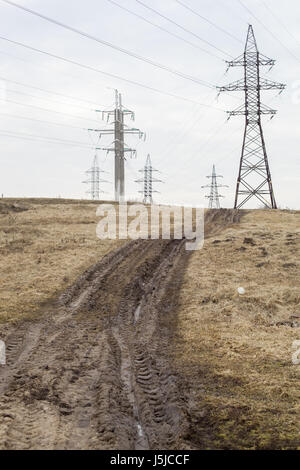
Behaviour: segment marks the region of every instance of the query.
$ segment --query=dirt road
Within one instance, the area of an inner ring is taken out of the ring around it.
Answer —
[[[178,383],[168,359],[168,345],[172,339],[171,333],[163,321],[164,312],[176,312],[176,301],[185,267],[190,255],[185,249],[183,240],[136,240],[128,243],[115,252],[109,254],[85,273],[55,302],[47,308],[40,321],[23,323],[16,328],[4,328],[0,337],[6,341],[8,364],[0,369],[0,449],[174,449],[186,446],[182,440],[186,426],[186,404],[180,395]],[[236,215],[226,211],[216,218],[215,213],[208,218],[207,230],[211,232],[234,220]]]

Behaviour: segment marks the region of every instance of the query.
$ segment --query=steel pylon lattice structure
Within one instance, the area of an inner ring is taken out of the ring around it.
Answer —
[[[227,61],[228,67],[244,67],[244,78],[236,81],[226,86],[218,87],[219,92],[243,91],[245,95],[245,104],[233,111],[228,111],[229,117],[243,115],[245,116],[245,129],[241,156],[236,191],[234,208],[240,208],[249,201],[252,197],[256,197],[265,207],[276,209],[277,207],[275,199],[265,142],[263,133],[261,115],[271,115],[271,120],[277,111],[268,107],[261,102],[261,90],[279,90],[280,94],[285,89],[285,85],[281,83],[277,83],[261,77],[261,67],[266,66],[273,68],[275,61],[261,54],[258,50],[256,41],[252,25],[249,25],[246,43],[244,53],[236,59],[231,61]]]
[[[93,131],[99,133],[99,140],[102,136],[109,135],[113,135],[114,139],[110,147],[100,147],[96,150],[104,150],[108,153],[113,152],[115,159],[114,169],[115,187],[115,201],[124,201],[125,197],[125,154],[130,154],[131,157],[136,155],[136,150],[128,147],[124,141],[125,135],[138,135],[140,139],[144,137],[145,139],[145,133],[135,128],[128,127],[125,123],[125,118],[130,117],[134,122],[135,116],[134,112],[124,107],[122,103],[122,97],[118,90],[115,90],[115,108],[112,110],[105,111],[96,110],[102,113],[102,119],[107,118],[107,122],[111,122],[112,119],[113,128],[109,129],[89,129],[89,131]]]
[[[91,197],[92,200],[100,200],[100,194],[105,192],[100,189],[100,184],[103,183],[107,183],[109,182],[100,178],[101,173],[105,172],[99,168],[98,158],[97,153],[94,157],[92,167],[88,170],[86,171],[86,175],[87,173],[89,179],[82,183],[89,184],[90,188],[87,192]]]
[[[226,185],[218,185],[217,178],[223,178],[222,174],[221,176],[216,174],[215,165],[213,165],[212,174],[212,175],[207,176],[207,178],[211,178],[211,184],[209,185],[202,186],[202,188],[210,188],[210,195],[206,195],[205,197],[209,199],[209,209],[214,209],[212,208],[218,209],[221,207],[220,204],[220,198],[223,198],[224,196],[219,194],[219,188],[224,187],[229,187]]]
[[[153,204],[153,193],[158,193],[159,191],[154,190],[153,187],[153,183],[160,183],[164,182],[153,177],[153,173],[159,171],[154,168],[153,168],[150,155],[148,153],[147,157],[146,162],[143,169],[139,170],[139,172],[143,173],[143,178],[135,181],[137,183],[143,183],[143,190],[142,190],[138,192],[143,194],[143,203],[146,204]]]

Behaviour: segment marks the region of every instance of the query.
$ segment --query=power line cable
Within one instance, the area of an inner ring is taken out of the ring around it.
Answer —
[[[291,32],[285,25],[278,16],[274,13],[273,9],[268,6],[265,1],[261,0],[260,0],[261,2],[264,6],[275,19],[284,29],[290,36],[293,40],[294,41],[298,42],[299,45],[300,43],[300,42]]]
[[[57,126],[62,127],[70,128],[72,129],[83,130],[87,131],[89,129],[76,126],[69,125],[67,124],[59,123],[48,121],[22,116],[6,113],[2,113],[1,111],[0,115],[17,119],[26,120],[40,123],[44,124]]]
[[[247,22],[245,19],[245,18],[238,14],[237,13],[236,9],[233,7],[232,6],[232,2],[228,2],[228,0],[218,0],[219,5],[222,7],[231,18],[232,21],[234,18],[240,22],[242,25],[243,23],[247,24]]]
[[[207,83],[197,78],[176,70],[147,58],[133,52],[125,49],[106,41],[84,32],[66,24],[30,9],[15,3],[9,0],[2,0],[3,2],[36,16],[44,20],[68,30],[79,35],[89,39],[97,42],[103,45],[111,48],[117,51],[149,64],[157,68],[161,69],[181,78],[191,81],[198,84],[202,84]]]
[[[208,138],[203,142],[201,144],[200,152],[202,152],[204,147],[214,138],[219,135],[221,130],[227,123],[229,119],[227,119],[221,123],[220,126],[215,129],[215,124],[213,128],[213,133],[208,132]],[[192,120],[193,124],[187,129],[185,131],[180,137],[181,141],[185,135],[194,128],[196,124],[203,120],[207,113],[203,114],[205,115],[197,116]],[[191,167],[185,165],[189,163],[195,159],[200,157],[200,153],[197,153],[184,160],[185,167],[183,171],[184,172]],[[224,140],[220,139],[217,143],[213,148],[219,147],[221,144],[224,145]],[[241,132],[238,130],[233,133],[234,136]],[[268,105],[272,100],[276,97],[274,97],[269,100]],[[170,149],[169,150],[165,153],[169,153]],[[162,159],[163,161],[166,159]],[[210,152],[211,154],[211,149]]]
[[[265,25],[257,16],[253,14],[253,13],[241,0],[237,0],[242,7],[258,22],[259,22],[263,27],[283,48],[288,51],[290,55],[294,57],[299,63],[300,61],[300,60],[284,43],[267,27]]]
[[[195,113],[194,111],[188,122],[185,121],[182,128],[179,133],[177,131],[175,138],[169,139],[168,143],[160,156],[160,161],[163,161],[164,163],[170,159],[166,158],[177,145],[180,145],[180,143],[186,135],[189,132],[207,116],[209,110],[205,110],[204,114],[199,115],[199,108]],[[223,73],[218,81],[226,74]],[[213,102],[216,98],[214,96]],[[207,94],[207,99],[209,96]],[[239,100],[236,96],[235,98]]]
[[[14,139],[22,140],[24,143],[24,141],[28,141],[42,143],[48,143],[52,144],[61,145],[65,146],[70,145],[74,147],[75,145],[78,149],[79,148],[86,150],[87,148],[88,147],[83,147],[73,144],[69,144],[52,141],[35,139],[33,138],[15,135],[12,135],[0,132],[0,136],[2,137],[6,137]]]
[[[89,100],[78,98],[68,95],[62,94],[64,93],[55,92],[42,88],[35,86],[27,84],[17,81],[9,79],[5,77],[0,76],[0,80],[4,80],[6,82],[14,84],[20,86],[32,89],[34,89],[50,94],[63,97],[69,99],[87,103],[96,106],[95,103]],[[87,108],[82,108],[85,109],[89,109]],[[100,104],[96,105],[99,106]],[[105,105],[100,105],[103,106]]]
[[[223,126],[227,124],[228,120],[226,118],[226,121],[221,124],[220,128],[217,128],[215,132],[211,135],[209,137],[204,143],[201,147],[200,151],[202,152],[204,147],[210,142],[213,137],[220,134],[220,131]],[[200,157],[200,153],[195,153],[189,158],[184,161],[185,165],[185,170],[184,168],[183,172],[187,169],[192,168],[191,163],[196,157],[198,158]],[[224,139],[219,139],[219,141],[209,150],[209,154],[212,154],[213,150],[215,152],[221,145],[224,146]],[[240,145],[231,150],[224,155],[222,159],[217,161],[215,157],[214,156],[214,161],[217,163],[222,162],[228,157],[226,156],[231,154],[230,153],[234,152],[239,149],[240,149]],[[240,134],[240,129],[235,130],[237,131],[231,132],[231,137],[234,137]],[[269,124],[272,120],[267,120],[269,121],[266,121],[265,125]],[[276,97],[273,97],[268,103],[274,99]],[[188,167],[186,164],[189,163]]]
[[[10,53],[2,51],[0,51],[0,54],[4,54],[5,55],[29,64],[35,67],[46,70],[49,72],[49,67],[40,63],[37,63],[27,59],[22,58]],[[73,79],[78,80],[80,77],[77,76],[70,73],[71,72],[65,72],[64,70],[63,74]],[[102,79],[100,80],[106,83],[104,79]],[[98,79],[97,81],[97,86],[99,86]]]
[[[6,93],[12,93],[24,96],[27,96],[36,99],[40,99],[44,101],[48,101],[48,102],[57,104],[70,106],[77,107],[84,110],[89,111],[95,112],[95,109],[88,108],[77,104],[73,104],[59,101],[54,100],[50,98],[44,97],[42,97],[28,93],[17,90],[10,89],[6,89]]]
[[[208,111],[200,114],[198,109],[197,113],[193,113],[190,119],[184,123],[182,128],[180,132],[176,132],[175,138],[171,139],[168,144],[165,148],[160,156],[160,162],[164,162],[164,163],[168,162],[170,158],[167,156],[171,155],[172,157],[173,150],[179,146],[183,141],[183,140],[190,131],[195,128],[195,126],[202,122],[205,117],[207,117]]]
[[[183,170],[183,174],[189,171],[193,168],[193,164],[192,163],[195,159],[196,157],[199,161],[202,156],[202,152],[204,147],[210,142],[207,141],[211,141],[211,138],[209,138],[200,149],[198,153],[195,153],[187,160],[188,164]],[[211,155],[216,152],[216,150],[222,145],[224,148],[224,140],[219,140],[214,146],[207,151],[206,152],[207,155]],[[223,157],[220,161],[214,155],[213,160],[217,163],[222,162],[227,155],[228,155],[236,150],[240,148],[240,145],[235,147],[227,153],[225,154],[226,156],[224,157],[224,155],[221,151],[221,154]],[[236,130],[238,131],[233,132],[231,136],[231,137],[236,136],[240,133],[240,130]],[[189,177],[192,182],[193,178],[194,180],[195,174]],[[225,123],[222,124],[225,125]],[[212,137],[214,136],[209,136]]]
[[[227,120],[223,121],[220,124],[216,129],[214,125],[213,132],[209,133],[208,132],[208,136],[204,142],[201,142],[201,146],[197,149],[197,154],[194,154],[184,160],[184,168],[182,172],[181,173],[183,174],[187,172],[191,167],[191,161],[193,161],[195,157],[199,158],[200,156],[200,152],[204,151],[203,150],[212,139],[216,137],[216,135],[220,134],[221,129],[226,125],[227,121]],[[189,131],[193,129],[197,123],[193,124],[189,130]]]
[[[65,139],[53,137],[37,135],[35,134],[31,134],[20,132],[11,131],[2,129],[0,129],[0,132],[3,132],[11,134],[22,135],[29,137],[40,138],[42,139],[53,140],[66,143],[72,143],[86,146],[91,147],[88,145],[84,142],[74,141],[69,139]]]
[[[37,64],[35,64],[35,63],[20,57],[16,56],[15,55],[5,51],[0,51],[0,54],[2,54],[17,60],[19,60],[26,63],[27,61],[27,63],[31,63],[33,65],[37,66]]]
[[[221,163],[226,160],[227,161],[233,158],[233,157],[237,158],[238,153],[234,153],[241,149],[240,148],[240,144],[239,144],[224,154],[220,151],[220,157],[222,158],[218,158],[214,157],[215,164],[216,163]],[[211,155],[213,151],[215,152],[222,144],[222,150],[223,150],[224,143],[224,139],[220,139],[218,143],[211,148],[209,152],[205,152],[210,154]],[[190,163],[197,157],[198,159],[200,155],[198,153],[193,155],[189,160],[188,158],[189,166],[184,168],[193,169],[192,165]],[[235,137],[240,134],[240,129],[235,130],[232,134],[231,132],[231,137]],[[197,177],[197,173],[194,172],[194,175],[191,175],[189,181],[191,181]],[[269,124],[272,120],[268,120],[265,124],[265,126]]]
[[[201,106],[206,106],[206,103],[200,103],[196,101],[171,93],[136,82],[124,78],[119,76],[110,74],[99,70],[95,71],[104,75],[112,76],[112,77],[129,83],[133,85],[142,87],[151,91],[165,95],[177,99],[191,103]],[[23,61],[35,66],[39,68],[46,68],[46,67],[31,61],[27,60],[4,51],[0,51],[0,54],[4,54],[15,59]],[[17,43],[7,38],[0,37],[0,39],[7,41],[19,46],[30,49],[30,47],[22,43]],[[85,100],[78,98],[73,97],[60,93],[54,93],[58,95],[66,97],[66,98],[75,99],[79,101],[85,101],[94,104],[94,102]],[[38,90],[43,91],[54,94],[52,91],[36,87],[33,87]],[[40,52],[44,54],[51,55],[45,51],[35,50],[33,52]],[[20,82],[16,82],[10,81],[23,86],[27,86],[29,85]],[[84,68],[88,68],[89,67],[82,64],[75,63],[77,65]],[[68,73],[66,74],[74,79],[79,78]],[[68,60],[61,57],[54,57],[58,59],[67,61]],[[216,85],[211,84],[211,89],[215,90]],[[106,87],[114,90],[116,88]],[[234,98],[239,99],[235,95]],[[2,79],[8,81],[8,80],[4,78]],[[73,65],[75,64],[71,62]]]
[[[204,39],[197,34],[184,27],[178,23],[163,14],[151,7],[146,4],[140,0],[135,0],[136,2],[140,4],[144,7],[158,15],[168,21],[175,25],[179,28],[190,34],[194,36],[201,41],[207,44],[211,47],[217,50],[223,54],[232,58],[233,56],[230,54],[214,45],[210,42]],[[4,1],[9,1],[7,0],[1,0]]]
[[[189,41],[175,33],[172,32],[161,26],[154,23],[148,19],[132,11],[113,0],[107,0],[107,1],[134,16],[159,29],[164,32],[193,47],[203,52],[219,59],[221,59],[219,56]]]
[[[91,119],[79,116],[74,115],[67,113],[49,109],[33,105],[25,103],[21,103],[13,100],[2,98],[0,98],[0,101],[5,101],[3,102],[15,104],[28,107],[35,109],[41,110],[54,113],[57,114],[63,115],[74,118],[91,122],[91,121],[99,123],[97,122],[99,121],[95,119]]]
[[[195,15],[199,17],[206,22],[216,28],[220,31],[237,41],[237,42],[242,43],[243,41],[224,29],[213,22],[196,11],[184,3],[180,0],[174,0],[175,2],[179,4],[186,9],[191,12]]]
[[[10,137],[23,138],[28,138],[32,139],[37,140],[40,142],[46,141],[52,143],[59,143],[66,144],[70,145],[70,144],[78,146],[80,146],[81,148],[90,149],[94,148],[90,146],[85,143],[86,142],[81,142],[64,139],[58,138],[52,138],[52,137],[36,135],[36,134],[21,133],[0,129],[0,134],[3,135]]]
[[[165,156],[167,156],[170,152],[176,146],[178,142],[184,138],[189,131],[195,127],[195,125],[202,121],[207,115],[207,110],[202,114],[199,117],[199,110],[195,111],[197,112],[193,112],[192,116],[189,120],[189,122],[185,122],[182,129],[180,133],[176,132],[176,136],[175,139],[169,139],[169,141],[162,153],[160,157],[160,160],[165,162]],[[221,74],[221,76],[218,80],[218,83],[226,74],[226,72]],[[232,96],[236,99],[238,100],[240,99],[236,96]],[[216,100],[215,96],[212,101],[212,103]],[[207,98],[210,97],[208,93]],[[191,126],[189,123],[192,122]],[[162,156],[164,157],[162,159],[161,156]]]
[[[94,67],[79,63],[79,62],[47,52],[17,41],[12,40],[6,37],[0,36],[0,39],[8,42],[25,48],[48,56],[85,69],[108,76],[115,79],[121,80],[132,85],[141,87],[160,94],[178,99],[182,101],[188,102],[199,105],[199,106],[210,107],[209,105],[202,103],[196,101],[189,98],[184,97],[149,86],[133,80],[127,79],[118,75],[107,72],[102,71]],[[211,89],[215,89],[217,87],[212,84],[202,84],[202,85]],[[223,112],[223,110],[214,106],[214,109],[218,110]]]

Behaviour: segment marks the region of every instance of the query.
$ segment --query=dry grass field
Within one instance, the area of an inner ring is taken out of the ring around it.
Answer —
[[[100,240],[96,235],[96,226],[100,219],[95,214],[100,202],[56,199],[3,199],[0,203],[0,257],[1,261],[0,288],[0,323],[11,322],[27,319],[32,319],[40,312],[43,305],[47,306],[50,301],[74,282],[76,278],[90,266],[97,262],[106,254],[126,241],[108,240]],[[129,217],[128,222],[133,219]]]
[[[120,245],[119,241],[99,240],[96,236],[96,226],[99,219],[96,215],[97,204],[89,201],[33,199],[19,200],[0,200],[0,257],[1,261],[0,296],[0,323],[33,318],[40,310],[42,305],[65,289],[87,268],[103,257],[106,253]]]
[[[292,365],[292,342],[300,339],[300,212],[260,210],[248,212],[241,219],[240,223],[207,240],[203,249],[192,254],[180,293],[177,318],[171,317],[175,331],[171,349],[176,370],[181,375],[183,392],[191,405],[192,413],[189,419],[193,424],[186,432],[186,440],[194,442],[195,448],[241,449],[300,448],[300,365]],[[238,295],[238,286],[245,289],[245,295]]]
[[[186,416],[181,425],[180,441],[185,448],[206,449],[300,449],[300,366],[292,363],[292,342],[300,339],[300,264],[299,255],[300,233],[300,212],[259,210],[243,212],[239,223],[221,224],[216,230],[213,222],[203,248],[187,255],[182,265],[183,281],[180,291],[175,282],[172,300],[166,291],[166,305],[174,305],[161,315],[161,331],[167,331],[168,347],[164,349],[178,382],[183,412]],[[73,284],[79,275],[109,252],[121,246],[125,241],[103,241],[96,238],[96,203],[86,201],[42,200],[0,200],[0,251],[1,267],[0,290],[0,320],[2,331],[11,324],[23,320],[29,320],[48,315],[50,302]],[[121,253],[119,265],[116,258],[107,282],[114,282],[112,292],[118,292],[118,270],[123,269],[125,283],[135,276],[142,258],[142,250],[138,258]],[[145,254],[157,263],[155,252],[142,245]],[[242,296],[236,290],[242,286],[246,291]],[[145,262],[145,277],[150,264]],[[105,366],[110,367],[113,362],[110,358]],[[109,299],[105,289],[102,293],[105,299]],[[137,282],[138,292],[144,285]],[[102,285],[110,292],[104,280]],[[180,268],[176,274],[181,278]]]

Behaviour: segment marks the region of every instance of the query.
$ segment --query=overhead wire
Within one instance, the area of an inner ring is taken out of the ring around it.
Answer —
[[[101,104],[95,105],[95,103],[94,102],[89,100],[68,95],[62,93],[56,92],[39,87],[30,84],[26,84],[22,82],[10,79],[6,77],[0,76],[0,80],[20,86],[28,88],[33,89],[46,93],[66,98],[67,99],[83,102],[90,104],[93,104],[94,106],[98,106]],[[106,106],[102,104],[101,106]],[[82,108],[85,109],[89,109],[87,108]]]
[[[183,128],[180,133],[176,132],[176,137],[170,141],[168,145],[162,153],[163,158],[161,160],[165,161],[165,155],[168,155],[171,151],[178,143],[180,141],[186,136],[189,131],[193,129],[196,125],[203,121],[203,120],[207,115],[209,110],[205,110],[205,112],[199,116],[199,114],[200,110],[199,110],[192,114],[192,118],[186,123],[184,124]],[[221,76],[218,81],[220,81],[223,76],[226,75],[226,72],[221,74]],[[239,100],[239,98],[234,95],[230,94],[229,95]],[[216,98],[215,96],[212,101],[213,103],[216,99]],[[191,122],[193,123],[190,127],[189,123]],[[208,94],[207,97],[209,96]]]
[[[140,86],[165,95],[174,97],[178,99],[182,99],[190,102],[197,105],[205,106],[212,109],[216,109],[223,112],[221,109],[213,106],[205,105],[205,104],[194,101],[187,98],[181,97],[177,95],[159,90],[152,87],[148,87],[147,85],[143,85],[137,82],[136,82],[119,77],[115,75],[100,71],[98,69],[80,64],[74,61],[61,57],[55,55],[23,44],[2,37],[1,39],[6,40],[14,44],[20,45],[27,48],[35,51],[36,52],[42,53],[50,56],[54,58],[62,60],[85,68],[91,70],[101,73],[108,76],[113,76],[113,77],[121,80],[125,80],[125,81],[135,85]],[[42,16],[33,11],[12,2],[5,0],[1,0],[7,3],[16,6],[19,8],[24,9],[25,11],[29,10],[30,13],[33,13],[39,15],[37,16]],[[199,84],[207,83],[205,86],[214,90],[215,86],[210,84],[208,86],[208,82],[204,82]],[[66,113],[61,113],[47,109],[46,110],[46,111],[55,112],[61,114],[69,115]],[[59,25],[64,27],[71,28],[72,31],[74,29],[65,25],[61,24],[58,22]],[[80,119],[86,119],[79,116],[73,116]],[[51,92],[41,89],[39,90],[41,91],[45,91],[49,93],[51,93]],[[141,1],[136,0],[137,2],[142,4],[145,6]],[[117,4],[117,3],[111,0],[107,0],[113,3]],[[55,22],[56,24],[56,21],[50,19],[51,22]],[[18,103],[14,103],[17,104],[25,105],[26,104]],[[75,99],[77,98],[68,97],[71,99]],[[40,108],[36,107],[38,109],[42,109],[44,108]],[[151,8],[147,6],[147,8],[151,9]],[[54,93],[52,94],[57,94],[58,96],[58,93]],[[83,144],[81,143],[77,143],[81,145]],[[50,20],[47,18],[43,18],[45,19]],[[75,30],[75,32],[80,32]],[[183,3],[181,2],[176,2],[179,3]],[[67,126],[70,127],[74,127],[72,126]],[[85,100],[81,100],[79,101],[83,101]],[[32,106],[30,107],[34,107],[36,106]],[[46,137],[42,137],[40,138],[44,138]],[[225,53],[228,55],[230,54]],[[35,87],[36,88],[38,89],[38,87]],[[32,137],[34,137],[33,134]],[[149,20],[144,20],[147,21]],[[29,106],[31,105],[26,105]]]
[[[207,138],[203,141],[201,143],[197,149],[197,153],[195,153],[184,160],[184,168],[182,172],[181,173],[183,174],[188,172],[191,168],[191,161],[193,161],[196,157],[199,158],[201,157],[201,153],[210,141],[218,135],[219,135],[222,128],[226,125],[227,121],[228,120],[222,120],[221,124],[216,127],[215,124],[212,130],[214,132],[209,132]],[[195,127],[193,124],[189,130],[189,131]]]
[[[43,101],[47,101],[51,103],[57,104],[70,106],[72,107],[76,107],[84,110],[89,111],[95,112],[95,109],[88,108],[77,104],[68,103],[54,100],[48,97],[39,96],[28,93],[22,91],[11,89],[5,89],[6,93],[19,94],[17,95],[27,96],[31,98],[38,99]]]
[[[231,33],[224,29],[201,14],[193,9],[189,6],[180,0],[173,0],[184,8],[191,12],[195,15],[201,18],[201,19],[217,29],[230,37],[240,43],[242,43],[242,40],[238,38]]]
[[[73,27],[54,19],[40,13],[36,11],[23,6],[9,0],[0,0],[5,3],[15,7],[40,18],[46,21],[61,27],[86,38],[97,42],[103,45],[141,61],[172,74],[184,79],[191,81],[198,84],[203,84],[206,83],[202,80],[179,71],[160,63],[153,61],[153,60],[113,44],[83,31],[77,29]]]
[[[278,36],[273,33],[257,16],[241,1],[243,0],[237,0],[240,5],[259,23],[260,23],[265,30],[287,51],[288,51],[290,55],[294,57],[299,63],[300,61],[300,59],[278,38]]]
[[[133,80],[127,79],[116,74],[114,74],[100,70],[92,66],[86,65],[70,59],[39,49],[17,41],[12,40],[6,37],[0,36],[0,39],[21,47],[28,49],[32,51],[37,52],[73,65],[107,76],[111,78],[118,79],[130,84],[144,88],[159,94],[172,97],[182,101],[200,105],[198,106],[211,107],[209,105],[172,93],[164,91],[154,87],[143,84],[139,82]],[[212,84],[208,84],[200,83],[204,86],[211,89],[215,89],[217,87]],[[215,107],[216,110],[223,111],[219,108]]]
[[[140,0],[135,0],[136,2],[151,11],[168,21],[184,31],[192,35],[201,41],[205,43],[216,50],[220,52],[226,56],[228,56],[232,58],[233,56],[225,51],[224,51],[213,44],[211,42],[204,39],[197,34],[190,30],[184,27],[183,26],[162,13],[146,4]],[[8,0],[1,0],[4,1],[10,1]]]
[[[293,40],[293,41],[298,42],[299,45],[300,43],[300,42],[295,35],[291,33],[291,31],[287,28],[283,22],[274,12],[273,8],[270,8],[266,3],[264,0],[260,0],[261,2],[268,11],[273,17],[283,28],[289,35]]]
[[[95,119],[91,119],[72,114],[59,111],[41,107],[40,106],[32,105],[27,103],[23,103],[5,98],[0,98],[0,101],[3,101],[7,103],[10,103],[31,108],[45,111],[50,112],[57,114],[63,115],[77,119],[83,120],[91,122],[91,121],[99,123],[97,122],[99,121]]]
[[[31,140],[35,140],[41,142],[48,141],[46,142],[54,143],[58,143],[71,145],[76,146],[87,149],[89,149],[94,148],[88,145],[84,142],[74,141],[66,139],[57,138],[53,138],[48,136],[43,136],[35,134],[22,133],[13,131],[11,131],[0,129],[0,134],[3,135],[14,138],[14,137],[27,138]]]
[[[52,125],[56,126],[63,127],[80,130],[88,130],[88,128],[86,128],[75,126],[70,125],[62,123],[53,122],[51,121],[47,121],[39,119],[32,118],[23,116],[0,112],[0,116],[10,117],[15,119],[26,120],[34,122],[42,123],[43,124]]]
[[[114,0],[107,0],[107,1],[130,14],[155,27],[160,30],[168,34],[189,45],[192,47],[197,49],[207,54],[217,58],[221,59],[219,56],[201,47],[194,43],[193,43],[179,35],[170,31],[163,27],[153,22],[141,15],[131,10],[120,4]]]

